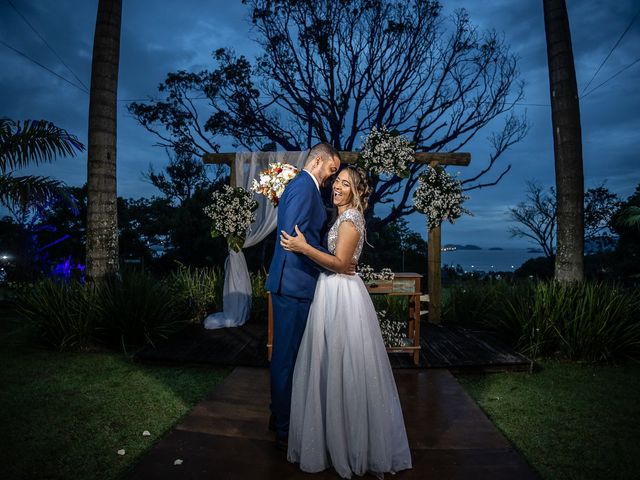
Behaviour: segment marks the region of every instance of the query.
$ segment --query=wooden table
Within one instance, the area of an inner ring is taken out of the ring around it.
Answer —
[[[410,342],[409,345],[394,347],[387,347],[387,351],[395,353],[400,352],[412,355],[414,363],[418,366],[420,359],[420,310],[421,280],[422,276],[416,273],[394,273],[394,280],[385,280],[367,284],[367,289],[370,294],[379,294],[395,296],[409,296],[409,307],[407,337]],[[268,359],[271,360],[273,333],[273,312],[270,292],[268,292],[268,325],[267,348]]]

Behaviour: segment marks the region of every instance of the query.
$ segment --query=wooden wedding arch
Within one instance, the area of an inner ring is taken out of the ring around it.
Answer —
[[[441,268],[441,227],[429,229],[428,235],[427,258],[427,269],[429,301],[429,308],[428,317],[430,322],[439,323],[441,319],[442,303]],[[466,152],[436,153],[419,152],[415,154],[415,162],[432,166],[441,165],[468,166],[471,159],[471,154]],[[236,153],[211,153],[203,155],[203,163],[208,164],[228,164],[231,169],[231,185],[235,187],[235,177],[234,173]],[[355,163],[360,153],[349,151],[341,151],[340,154],[342,163]]]

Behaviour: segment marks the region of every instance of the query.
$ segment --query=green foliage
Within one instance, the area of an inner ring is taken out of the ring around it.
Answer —
[[[493,330],[521,352],[532,357],[558,354],[571,360],[604,361],[627,357],[640,358],[640,291],[624,291],[614,286],[596,282],[564,285],[554,281],[522,282],[510,284],[504,282],[488,283],[470,283],[453,287],[448,292],[443,314],[447,320],[466,325],[480,326]]]
[[[84,151],[84,146],[75,136],[47,121],[37,121],[27,120],[22,122],[11,120],[7,118],[0,118],[0,172],[4,174],[7,170],[11,170],[53,161],[57,156],[73,156],[79,151]]]
[[[224,278],[224,273],[218,268],[194,268],[182,266],[170,274],[166,281],[172,296],[175,298],[182,316],[190,322],[195,323],[201,322],[204,317],[209,313],[222,310],[222,294]]]
[[[196,282],[178,284],[159,281],[148,275],[137,272],[126,272],[120,277],[110,277],[99,283],[85,285],[74,279],[66,283],[48,279],[40,281],[30,290],[18,299],[18,307],[21,314],[35,325],[38,334],[46,345],[61,350],[74,350],[86,348],[94,344],[101,344],[113,348],[129,348],[153,343],[168,336],[184,326],[187,321],[194,318],[197,302],[202,300],[196,287],[189,290]],[[183,289],[176,292],[176,285]]]
[[[638,212],[640,212],[640,184],[638,184],[633,194],[623,203],[618,211],[614,215],[612,221],[614,230],[619,236],[618,246],[614,257],[616,269],[623,281],[632,282],[637,286],[640,280],[640,230],[638,220]]]
[[[18,298],[19,309],[22,315],[33,323],[39,335],[47,346],[62,350],[73,350],[84,349],[96,344],[118,349],[136,347],[146,344],[154,344],[157,340],[166,338],[188,323],[200,323],[206,315],[223,309],[222,300],[224,273],[218,268],[199,268],[181,267],[163,280],[158,280],[147,274],[134,271],[125,272],[121,277],[110,277],[100,283],[83,285],[78,280],[65,283],[48,279],[39,282],[31,289],[26,289]],[[264,322],[267,317],[267,293],[265,289],[266,273],[262,270],[251,275],[252,291],[251,321]]]
[[[67,284],[49,279],[44,279],[22,293],[19,299],[19,312],[22,316],[35,325],[38,335],[45,344],[59,350],[75,350],[90,347],[95,331],[95,324],[100,310],[95,289],[90,287],[86,287],[79,282],[73,280]]]
[[[97,302],[100,307],[100,313],[97,324],[97,337],[100,342],[113,347],[121,345],[125,348],[151,344],[160,339],[164,339],[184,326],[184,312],[180,311],[179,305],[167,284],[145,274],[137,272],[127,272],[120,277],[112,276],[97,284]]]
[[[404,296],[380,295],[372,295],[371,297],[376,311],[383,310],[387,312],[387,316],[392,319],[404,319],[408,318],[409,306],[408,297]]]
[[[267,318],[268,314],[267,292],[265,288],[266,280],[266,272],[262,269],[256,273],[250,273],[252,289],[252,301],[250,317],[250,321],[265,322]]]
[[[83,151],[84,147],[75,136],[47,121],[34,121],[28,120],[21,122],[2,117],[0,121],[0,203],[8,207],[14,204],[24,207],[35,203],[41,204],[53,198],[62,197],[69,200],[62,183],[48,177],[34,176],[12,176],[12,170],[54,161],[58,156],[75,156],[79,151]]]

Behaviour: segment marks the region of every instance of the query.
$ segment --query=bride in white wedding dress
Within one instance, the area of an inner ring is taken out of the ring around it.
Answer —
[[[398,394],[374,307],[361,277],[340,274],[320,273],[294,370],[287,460],[298,463],[304,472],[318,472],[332,466],[343,479],[369,472],[381,477],[383,473],[411,468],[411,458]],[[344,271],[343,266],[359,259],[365,238],[364,210],[369,193],[365,173],[359,168],[348,167],[340,172],[333,185],[333,201],[340,214],[328,234],[328,247],[333,256],[317,250],[305,243],[304,234],[296,227],[297,237],[281,232],[280,242],[284,249],[302,254],[327,270]]]

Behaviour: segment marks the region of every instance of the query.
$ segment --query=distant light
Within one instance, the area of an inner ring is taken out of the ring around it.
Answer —
[[[0,257],[3,260],[8,260],[10,257],[8,255],[4,254]]]
[[[474,268],[474,265],[471,265],[471,268]]]
[[[511,265],[512,270],[514,267],[514,265]]]

